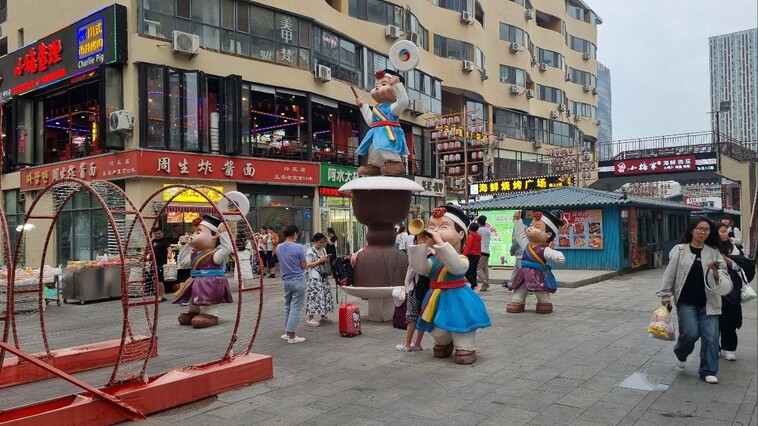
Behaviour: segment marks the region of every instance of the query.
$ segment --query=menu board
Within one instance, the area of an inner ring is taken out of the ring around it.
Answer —
[[[519,210],[490,210],[482,212],[487,218],[487,225],[492,233],[490,244],[490,254],[488,266],[506,266],[510,267],[514,266],[516,260],[509,252],[512,242],[513,220],[513,214]]]
[[[558,234],[556,247],[558,250],[573,249],[582,249],[603,250],[602,209],[591,209],[589,210],[564,210],[562,218],[566,225],[560,228]]]

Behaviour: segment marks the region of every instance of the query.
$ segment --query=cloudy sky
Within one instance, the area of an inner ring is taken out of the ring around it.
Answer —
[[[710,130],[710,118],[706,113],[710,111],[708,37],[757,27],[758,12],[755,0],[584,0],[602,19],[604,23],[598,26],[598,60],[611,69],[613,112],[613,140]]]

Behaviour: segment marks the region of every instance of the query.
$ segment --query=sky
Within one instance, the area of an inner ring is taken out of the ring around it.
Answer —
[[[604,21],[598,28],[598,61],[610,68],[612,85],[612,115],[614,140],[710,130],[710,86],[708,37],[755,28],[758,24],[757,0],[584,0]]]

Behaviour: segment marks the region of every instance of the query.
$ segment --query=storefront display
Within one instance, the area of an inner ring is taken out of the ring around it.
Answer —
[[[91,301],[108,299],[121,297],[121,270],[122,266],[120,260],[107,260],[109,256],[105,255],[97,260],[91,261],[69,261],[63,272],[66,284],[63,290],[63,296],[65,303],[74,300],[81,304]],[[135,268],[139,273],[139,278],[131,276],[131,270],[138,266],[137,262],[129,262],[127,266],[127,272],[130,281],[142,282],[142,268]]]
[[[4,144],[8,168],[14,169],[21,166],[56,162],[98,154],[108,149],[124,149],[123,136],[108,129],[108,120],[111,113],[123,109],[123,101],[121,65],[127,63],[127,13],[124,5],[113,5],[94,13],[56,32],[42,38],[0,59],[0,97],[5,101],[12,99],[9,103],[14,123]]]
[[[568,249],[582,249],[603,250],[602,213],[602,209],[593,209],[591,210],[564,210],[562,219],[567,224],[560,228],[557,238],[557,249],[561,250]]]
[[[333,228],[337,237],[337,256],[344,256],[356,251],[365,244],[363,227],[353,215],[351,203],[350,194],[340,193],[338,188],[352,180],[358,178],[357,168],[354,167],[323,163],[321,167],[321,185],[319,189],[319,204],[322,233],[329,227]]]
[[[24,268],[15,269],[14,291],[18,292],[23,291],[36,290],[39,283],[40,273],[40,269]],[[15,312],[29,312],[39,310],[39,296],[37,292],[29,293],[14,294],[14,304]],[[8,276],[8,271],[5,267],[0,270],[0,316],[5,315],[7,310]],[[62,272],[60,268],[54,268],[45,264],[42,273],[42,284],[46,286],[53,287],[57,286]]]
[[[489,266],[503,266],[510,267],[514,266],[516,258],[510,254],[510,249],[512,242],[513,220],[513,215],[519,210],[494,210],[490,211],[482,212],[487,218],[487,225],[491,232]]]

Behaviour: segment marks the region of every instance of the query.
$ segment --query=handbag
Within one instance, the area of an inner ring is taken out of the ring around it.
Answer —
[[[750,285],[746,283],[746,284],[742,286],[741,293],[740,292],[741,302],[745,303],[754,299],[758,296],[755,291]]]

